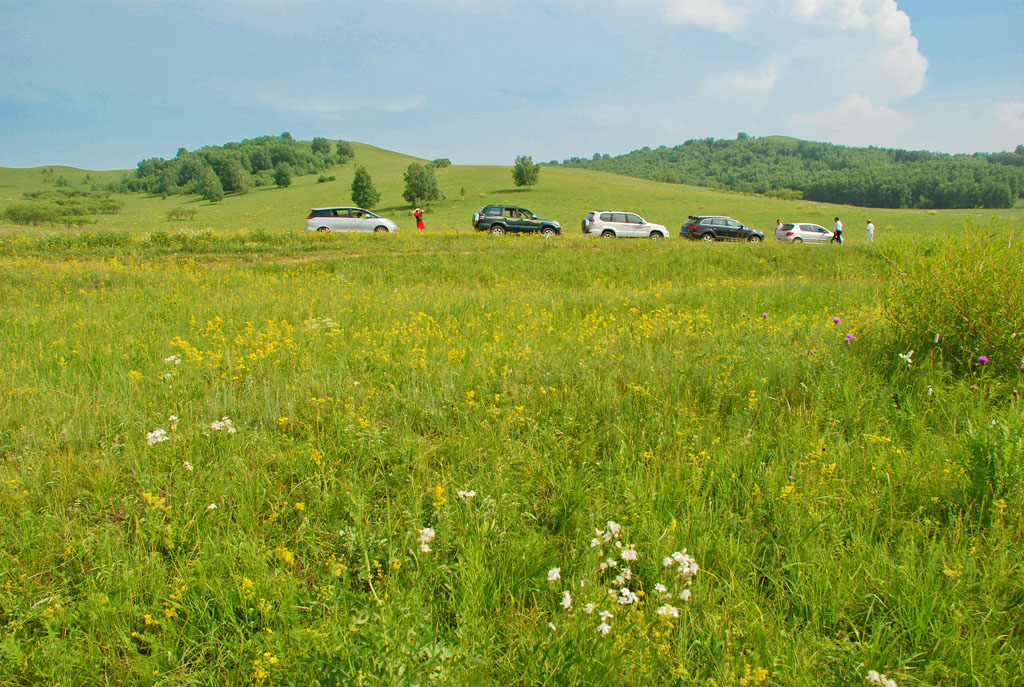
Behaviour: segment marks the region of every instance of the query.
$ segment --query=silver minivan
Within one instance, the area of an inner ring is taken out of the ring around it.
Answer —
[[[354,207],[324,207],[312,209],[306,219],[306,231],[328,232],[385,232],[394,233],[397,229],[397,225],[392,220],[382,217],[362,208]]]
[[[638,215],[634,213],[614,211],[591,211],[582,222],[583,234],[591,236],[598,236],[607,238],[618,237],[648,237],[655,240],[669,238],[669,233],[665,226],[648,222]]]

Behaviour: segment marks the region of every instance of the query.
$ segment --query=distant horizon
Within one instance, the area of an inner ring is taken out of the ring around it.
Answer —
[[[227,140],[217,143],[205,143],[194,148],[186,146],[178,146],[174,148],[174,153],[169,155],[147,155],[124,167],[102,167],[82,166],[56,162],[24,166],[0,164],[0,167],[24,170],[55,167],[100,172],[131,171],[143,160],[152,158],[173,159],[181,147],[190,151],[199,150],[206,147],[216,147],[262,136],[279,136],[285,132],[260,134]],[[754,135],[747,132],[736,132],[745,133],[752,139],[782,138],[806,142],[837,146],[848,148],[872,148],[886,150],[902,150],[910,152],[925,152],[943,155],[983,155],[1007,152],[1012,153],[1016,147],[1007,150],[995,151],[977,151],[952,153],[946,151],[873,145],[857,146],[812,139],[805,139],[790,135],[778,134]],[[448,157],[444,155],[419,156],[370,142],[341,138],[333,138],[317,134],[307,138],[287,132],[298,141],[310,141],[314,138],[321,137],[334,141],[342,140],[424,160],[430,160]],[[678,143],[639,146],[621,152],[601,151],[596,152],[616,157],[647,148],[655,150],[661,147],[672,148],[683,145],[690,140],[702,140],[710,138],[717,140],[736,140],[736,136],[729,138],[705,136],[706,137],[692,137]],[[553,161],[560,165],[565,161],[573,158],[588,159],[593,158],[593,153],[589,155],[572,155],[558,159],[538,159],[532,155],[535,163],[549,165]],[[514,160],[499,162],[472,163],[460,162],[449,157],[453,165],[466,166],[513,166]]]

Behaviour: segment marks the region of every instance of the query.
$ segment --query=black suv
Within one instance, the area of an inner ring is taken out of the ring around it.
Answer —
[[[748,241],[752,243],[757,243],[763,241],[764,233],[746,226],[734,219],[722,216],[690,216],[682,226],[680,236],[684,238],[709,242],[730,240],[735,241]]]
[[[538,217],[529,210],[518,206],[489,205],[473,215],[473,227],[478,231],[487,231],[494,235],[501,235],[507,233],[540,233],[546,237],[562,234],[562,229],[557,221]]]

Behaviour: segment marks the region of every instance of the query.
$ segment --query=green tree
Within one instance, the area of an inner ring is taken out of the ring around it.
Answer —
[[[319,153],[326,155],[330,155],[330,143],[326,138],[320,137],[314,137],[312,140],[311,149],[314,154]]]
[[[524,155],[516,156],[515,165],[512,172],[514,182],[517,187],[531,187],[538,183],[540,166],[534,163],[531,156]]]
[[[339,140],[337,143],[337,157],[340,163],[344,164],[349,159],[355,156],[355,152],[353,146],[348,141]]]
[[[287,162],[279,162],[274,169],[274,182],[279,187],[287,187],[292,183],[293,169],[291,165]]]
[[[419,204],[432,200],[441,199],[441,194],[438,188],[433,168],[416,163],[411,163],[403,177],[406,185],[402,196],[408,203]]]
[[[194,188],[197,193],[206,200],[213,202],[217,202],[223,199],[224,195],[224,190],[219,178],[210,166],[206,166],[195,183]]]
[[[364,166],[357,166],[352,183],[351,190],[351,197],[354,204],[362,208],[371,209],[379,202],[380,194],[374,186],[370,175]]]

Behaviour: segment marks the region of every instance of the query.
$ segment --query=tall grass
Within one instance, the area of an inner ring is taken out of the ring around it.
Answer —
[[[90,238],[89,249],[12,240],[0,273],[0,674],[9,684],[653,684],[786,685],[861,684],[873,668],[905,684],[1018,684],[1022,678],[1021,409],[1004,377],[964,377],[938,355],[903,363],[884,315],[891,284],[879,255],[870,249],[790,250],[786,247],[430,236],[330,238],[333,258],[294,261],[261,236],[179,237],[169,234],[126,246]],[[701,569],[689,579],[662,560],[686,549]],[[601,610],[612,612],[607,636],[599,632]],[[298,251],[326,239],[302,236]],[[620,605],[622,586],[638,597]],[[169,440],[146,443],[158,428]]]

